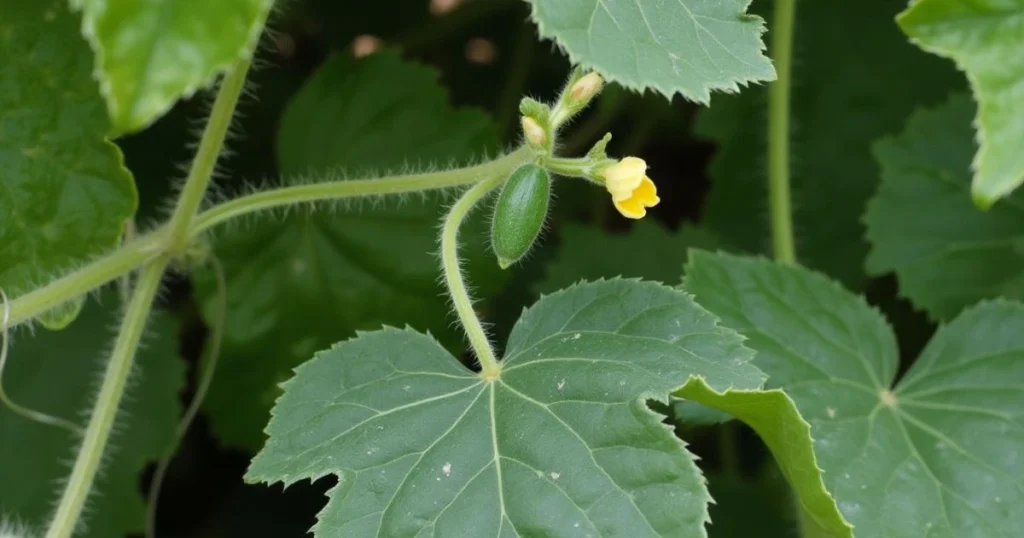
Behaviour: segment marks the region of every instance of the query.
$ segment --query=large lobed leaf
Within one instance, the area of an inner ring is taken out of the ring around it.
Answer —
[[[711,90],[738,91],[741,85],[775,79],[775,72],[770,60],[763,55],[764,45],[761,39],[765,27],[762,20],[745,12],[751,0],[724,0],[711,2],[703,0],[626,0],[618,1],[596,0],[530,0],[533,6],[533,16],[542,36],[554,39],[566,51],[573,62],[595,69],[609,79],[629,88],[641,90],[652,89],[670,98],[678,93],[693,101],[709,103]]]
[[[178,396],[184,385],[185,367],[178,357],[178,325],[165,313],[156,313],[149,322],[149,335],[137,358],[133,381],[123,400],[115,434],[108,449],[112,457],[106,458],[89,501],[80,536],[84,538],[112,538],[142,532],[145,513],[144,499],[140,491],[140,475],[149,464],[163,456],[172,442],[180,411]],[[84,308],[82,316],[61,332],[15,339],[10,350],[9,363],[4,374],[4,385],[15,402],[52,415],[75,421],[85,427],[84,411],[90,408],[113,335],[108,329],[116,324],[120,310],[115,293],[101,294],[103,305],[91,300]],[[80,442],[79,436],[54,426],[38,424],[0,405],[0,514],[20,520],[36,530],[45,528],[60,490],[55,487],[71,471],[68,464]]]
[[[905,118],[918,106],[935,104],[946,98],[950,89],[963,83],[954,67],[911,46],[892,22],[892,17],[906,6],[906,0],[800,2],[797,8],[794,53],[791,123],[791,181],[798,257],[803,264],[825,272],[855,290],[864,282],[863,262],[868,250],[860,217],[878,182],[879,171],[870,154],[870,144],[884,134],[898,132]],[[766,89],[750,89],[737,96],[724,96],[698,117],[697,132],[720,144],[711,167],[712,185],[701,222],[726,243],[748,253],[769,252],[771,247],[766,171]],[[753,10],[767,14],[772,2],[757,2]]]
[[[98,91],[90,75],[91,55],[87,44],[77,36],[77,22],[60,0],[5,0],[0,6],[0,187],[0,288],[14,298],[48,282],[69,268],[88,260],[118,243],[125,223],[136,210],[137,197],[132,177],[124,167],[121,153],[105,136],[109,126]],[[41,320],[49,327],[60,328],[73,320],[82,304],[76,300],[45,315]]]
[[[877,538],[1012,538],[1024,527],[1024,513],[1014,508],[1024,501],[1024,421],[1024,305],[1003,301],[985,303],[971,309],[939,330],[903,379],[894,384],[899,359],[894,336],[878,312],[834,282],[802,268],[783,266],[766,261],[697,252],[692,255],[684,284],[698,301],[748,338],[746,343],[757,351],[757,363],[769,376],[769,383],[785,389],[811,424],[817,458],[829,487],[858,536]]]
[[[217,236],[214,248],[227,273],[229,311],[221,365],[205,404],[217,436],[226,444],[256,451],[264,442],[262,431],[282,382],[293,368],[317,351],[358,331],[402,322],[437,335],[446,345],[461,346],[461,337],[452,329],[437,267],[437,227],[446,204],[443,196],[437,194],[367,202],[261,218]],[[305,173],[319,180],[338,176],[340,167],[347,175],[364,175],[411,166],[427,167],[471,160],[498,145],[492,122],[478,110],[453,110],[436,81],[437,72],[401,60],[396,53],[379,53],[358,61],[339,55],[329,58],[286,107],[278,132],[278,160],[282,173],[294,183]],[[479,233],[465,233],[469,278],[482,294],[492,294],[503,278],[487,247],[481,219],[473,220]],[[212,272],[197,274],[198,289],[208,321],[214,320],[216,291]]]
[[[970,121],[975,107],[967,96],[957,96],[939,108],[918,111],[909,120],[905,131],[897,137],[886,137],[875,144],[875,155],[882,169],[882,183],[864,218],[872,249],[867,262],[868,271],[874,275],[895,271],[900,281],[900,292],[936,319],[951,320],[965,307],[985,298],[1024,298],[1024,192],[1016,192],[999,201],[987,211],[979,211],[971,201],[969,168],[974,146]]]
[[[275,407],[268,431],[271,438],[249,467],[247,480],[290,483],[335,474],[341,478],[313,530],[317,536],[705,536],[708,497],[704,480],[684,446],[645,404],[646,399],[666,400],[668,393],[685,384],[719,398],[732,389],[756,390],[764,380],[735,333],[718,327],[717,321],[683,293],[657,284],[617,280],[579,285],[544,298],[526,312],[514,328],[498,379],[485,379],[469,371],[428,336],[396,328],[365,334],[320,353],[299,368]],[[818,515],[844,529],[834,505]],[[809,440],[793,436],[789,441],[810,451]]]
[[[164,113],[181,97],[189,97],[197,90],[209,84],[237,60],[250,56],[274,0],[164,0],[141,2],[134,0],[70,0],[71,5],[83,13],[82,31],[96,53],[95,72],[115,130],[124,133],[143,129]]]
[[[987,207],[1017,188],[1024,180],[1024,154],[1021,150],[1021,141],[1024,137],[1024,56],[1020,52],[1024,47],[1024,0],[920,0],[911,4],[897,19],[901,28],[916,43],[926,50],[954,60],[961,69],[965,71],[979,105],[976,121],[979,148],[973,163],[974,173],[971,193],[978,204]]]

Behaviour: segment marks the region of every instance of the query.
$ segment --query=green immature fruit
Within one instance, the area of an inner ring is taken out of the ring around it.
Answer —
[[[498,259],[499,266],[504,269],[516,262],[528,252],[538,237],[546,217],[550,195],[550,179],[546,170],[534,164],[525,164],[513,172],[501,191],[495,207],[492,225],[492,247]]]

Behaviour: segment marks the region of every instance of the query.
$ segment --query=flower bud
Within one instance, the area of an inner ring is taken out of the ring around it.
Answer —
[[[547,135],[543,127],[534,119],[528,116],[524,116],[521,120],[522,129],[525,138],[531,147],[538,149],[546,148],[547,140]]]
[[[603,89],[604,80],[597,72],[590,72],[574,84],[570,90],[570,95],[576,106],[584,106]]]

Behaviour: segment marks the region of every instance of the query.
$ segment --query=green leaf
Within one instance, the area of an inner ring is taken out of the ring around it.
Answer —
[[[969,162],[975,149],[970,121],[976,107],[967,96],[958,96],[936,109],[918,111],[910,119],[904,132],[900,136],[883,138],[874,145],[875,154],[883,173],[879,191],[870,203],[864,220],[872,249],[867,262],[868,271],[874,275],[895,271],[900,280],[900,293],[935,318],[948,320],[979,299],[999,297],[1024,298],[1024,192],[1013,193],[984,213],[971,204]]]
[[[557,256],[545,265],[546,276],[535,284],[535,292],[539,294],[551,293],[581,281],[620,277],[634,277],[677,285],[690,248],[712,249],[718,246],[718,239],[701,228],[685,224],[677,231],[669,231],[652,219],[637,221],[626,233],[614,234],[573,222],[563,225],[559,233],[560,238]],[[672,415],[676,420],[690,424],[713,424],[730,420],[730,415],[687,400],[675,400],[672,406]]]
[[[738,92],[741,85],[775,79],[775,71],[769,59],[763,55],[764,47],[761,36],[765,29],[762,19],[745,13],[751,0],[728,0],[713,2],[686,0],[667,2],[640,0],[609,2],[602,0],[531,0],[532,15],[543,37],[554,39],[568,54],[571,61],[596,70],[610,80],[636,90],[652,89],[671,99],[677,92],[692,101],[707,104],[712,90]]]
[[[544,298],[528,310],[513,329],[499,379],[487,380],[467,370],[430,337],[408,330],[384,329],[338,344],[297,369],[275,408],[268,430],[271,438],[250,466],[247,480],[292,482],[334,474],[341,476],[313,532],[319,536],[410,536],[421,532],[441,536],[703,536],[709,498],[693,457],[645,403],[645,399],[667,400],[667,395],[695,375],[714,390],[760,386],[764,376],[746,362],[751,357],[734,332],[717,327],[717,321],[681,292],[653,283],[617,280],[580,285]]]
[[[420,330],[430,331],[455,349],[462,347],[462,334],[453,328],[440,280],[437,256],[437,227],[446,204],[442,195],[401,199],[382,200],[316,212],[295,211],[282,218],[267,217],[228,231],[216,240],[215,251],[226,271],[230,306],[220,367],[205,404],[217,436],[229,446],[258,450],[265,438],[262,433],[272,405],[291,369],[319,350],[358,331],[406,323]],[[296,182],[300,173],[320,178],[337,174],[340,166],[351,173],[468,161],[497,145],[492,122],[477,110],[452,110],[433,70],[402,61],[395,53],[379,53],[358,61],[339,55],[329,58],[290,103],[281,120],[278,136],[278,158],[282,172]],[[488,251],[484,214],[480,211],[465,236],[469,280],[483,297],[492,294],[504,278]],[[215,287],[212,272],[197,274],[197,285],[208,321],[215,315]]]
[[[975,306],[939,330],[906,375],[894,385],[899,360],[894,335],[878,312],[834,282],[805,269],[726,255],[694,252],[684,284],[701,303],[747,337],[746,344],[757,350],[757,364],[769,374],[769,384],[784,388],[810,423],[817,457],[829,488],[859,537],[916,538],[923,536],[946,538],[1012,538],[1024,527],[1024,512],[1015,509],[1024,498],[1021,449],[1024,445],[1024,399],[1019,397],[1024,380],[1024,305],[1002,301]]]
[[[962,79],[951,65],[910,45],[891,20],[906,4],[906,0],[874,0],[859,2],[801,2],[797,9],[791,115],[792,193],[798,259],[807,266],[821,270],[852,288],[861,288],[864,278],[863,263],[868,250],[860,217],[878,182],[879,171],[870,154],[870,144],[882,135],[900,131],[904,120],[917,106],[936,104],[946,98],[951,88],[962,84]],[[720,145],[711,167],[712,184],[701,222],[728,244],[748,253],[768,253],[771,246],[767,185],[765,171],[767,90],[758,89],[723,97],[698,117],[697,131]],[[757,2],[753,6],[765,14],[773,2]]]
[[[896,18],[900,27],[913,41],[924,49],[940,56],[953,59],[966,74],[979,105],[978,115],[974,123],[978,127],[977,138],[980,147],[973,162],[974,176],[972,184],[972,194],[977,204],[986,208],[1018,187],[1024,180],[1024,154],[1021,150],[1021,142],[1024,138],[1024,103],[1020,97],[1024,87],[1024,55],[1019,54],[1024,47],[1024,0],[917,0]]]
[[[84,530],[79,536],[87,538],[110,538],[143,531],[146,506],[140,488],[140,473],[170,447],[180,414],[178,395],[184,385],[185,367],[178,357],[178,325],[166,314],[156,313],[148,323],[147,341],[136,359],[135,379],[124,398],[116,429],[87,507]],[[120,311],[115,293],[101,294],[102,304],[89,300],[80,318],[61,332],[18,338],[13,343],[3,381],[6,389],[15,403],[80,423],[83,428],[114,336],[109,329],[117,323]],[[54,426],[35,423],[0,405],[0,513],[17,518],[37,529],[45,528],[60,490],[54,484],[62,484],[70,470],[68,464],[80,443],[79,436]]]
[[[100,85],[114,129],[121,134],[143,129],[163,114],[181,97],[187,97],[206,86],[238,60],[251,55],[273,2],[269,0],[166,0],[158,2],[140,2],[132,0],[70,0],[72,6],[83,13],[82,32],[91,44],[96,56],[94,74]]]
[[[800,505],[807,516],[828,532],[825,536],[850,538],[851,534],[849,525],[841,515],[834,499],[827,489],[815,456],[809,424],[802,417],[792,399],[780,390],[750,390],[734,389],[717,392],[699,379],[693,379],[674,395],[731,415],[743,421],[756,431],[771,451],[783,474],[796,492]]]
[[[0,172],[0,275],[0,286],[11,299],[28,292],[118,244],[125,222],[135,213],[137,198],[133,178],[124,166],[121,152],[104,136],[109,126],[97,89],[89,71],[92,57],[87,44],[77,36],[77,22],[60,0],[5,0],[0,7]],[[72,301],[48,313],[41,320],[46,326],[59,329],[72,321],[81,307],[81,301]]]
[[[592,227],[570,222],[561,227],[559,232],[560,240],[557,257],[545,265],[546,276],[534,286],[537,293],[551,293],[582,280],[593,280],[618,276],[635,277],[672,284],[678,283],[681,270],[687,259],[687,251],[690,247],[712,249],[718,246],[717,238],[697,226],[683,225],[678,231],[669,231],[654,221],[642,220],[636,222],[626,233],[612,234]]]

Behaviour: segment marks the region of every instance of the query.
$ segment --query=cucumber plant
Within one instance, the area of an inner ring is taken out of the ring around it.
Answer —
[[[0,538],[242,535],[549,537],[1017,537],[1024,524],[1024,334],[1024,160],[1018,146],[1024,134],[1024,5],[1020,1],[936,0],[822,3],[769,0],[600,1],[400,0],[342,8],[316,0],[135,3],[121,1],[6,0],[0,7],[0,486]],[[188,117],[205,116],[196,145],[187,145]],[[188,157],[181,182],[167,170]]]

